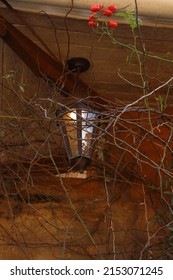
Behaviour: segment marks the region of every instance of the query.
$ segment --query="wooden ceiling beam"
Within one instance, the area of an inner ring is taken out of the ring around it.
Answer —
[[[0,21],[0,37],[4,37],[7,33],[7,28],[3,21]]]
[[[24,62],[32,71],[35,75],[42,78],[46,80],[50,80],[51,82],[55,83],[57,87],[61,90],[62,95],[67,96],[74,96],[82,98],[89,95],[94,96],[98,96],[96,92],[90,88],[80,79],[75,74],[71,72],[67,72],[64,66],[57,60],[56,60],[46,52],[43,50],[27,37],[11,24],[6,20],[0,16],[0,35],[4,41]]]

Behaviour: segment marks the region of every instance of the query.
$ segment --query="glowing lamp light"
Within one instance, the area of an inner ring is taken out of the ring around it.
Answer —
[[[89,106],[85,104],[77,103],[77,104],[69,106],[67,110],[58,111],[57,115],[59,119],[58,123],[63,137],[65,146],[71,167],[73,171],[83,172],[86,168],[91,162],[92,155],[94,142],[95,142],[96,136],[97,121],[99,116],[99,112]]]

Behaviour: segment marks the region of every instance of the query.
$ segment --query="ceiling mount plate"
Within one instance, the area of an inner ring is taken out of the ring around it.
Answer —
[[[71,59],[67,60],[67,66],[70,71],[75,72],[79,72],[79,73],[87,71],[90,67],[90,63],[88,59],[81,57],[72,57],[74,58],[69,58]]]

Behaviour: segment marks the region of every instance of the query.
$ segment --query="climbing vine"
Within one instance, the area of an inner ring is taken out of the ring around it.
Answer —
[[[147,66],[148,60],[159,62],[161,68],[163,62],[172,67],[173,57],[170,52],[159,56],[147,49],[143,37],[143,23],[138,13],[137,0],[136,9],[131,11],[129,7],[117,8],[114,3],[105,7],[99,4],[94,4],[90,7],[88,20],[82,23],[88,27],[88,33],[92,31],[99,43],[104,37],[111,41],[115,49],[119,47],[129,51],[123,67],[135,64],[137,70],[131,74],[138,77],[138,83],[129,78],[128,71],[123,73],[120,67],[116,75],[134,90],[139,90],[138,97],[133,101],[124,103],[118,100],[108,101],[106,97],[90,96],[89,90],[83,98],[75,97],[75,102],[80,103],[94,102],[101,109],[102,115],[96,125],[97,132],[94,143],[92,163],[84,174],[84,179],[77,178],[78,174],[74,175],[69,164],[63,140],[63,134],[58,125],[57,108],[65,108],[70,111],[69,102],[74,95],[62,96],[59,81],[66,77],[64,72],[55,85],[47,76],[45,83],[42,79],[36,79],[19,60],[19,69],[2,69],[1,89],[0,142],[0,176],[1,181],[0,196],[1,209],[0,214],[0,256],[2,260],[9,248],[8,258],[13,252],[13,258],[26,259],[40,258],[57,259],[173,259],[173,131],[172,100],[171,96],[173,77],[169,75],[165,81],[160,81],[159,76],[150,73]],[[122,22],[128,26],[133,39],[127,42],[118,37],[116,33]],[[65,28],[68,39],[68,53],[71,42],[66,17]],[[3,65],[6,46],[2,44],[1,60]],[[74,74],[75,84],[73,94],[78,80]],[[52,29],[56,32],[56,28],[53,23]],[[59,50],[58,35],[56,41]],[[91,71],[95,71],[94,64]]]

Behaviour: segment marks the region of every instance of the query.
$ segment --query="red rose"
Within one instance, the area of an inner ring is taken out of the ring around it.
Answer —
[[[112,11],[108,10],[110,9],[106,9],[102,11],[103,15],[107,16],[108,17],[112,16]]]
[[[93,21],[94,20],[89,20],[88,23],[89,26],[97,26],[97,22]]]
[[[103,8],[103,5],[95,4],[91,6],[90,9],[92,12],[97,12]]]
[[[117,8],[114,4],[112,4],[108,6],[108,10],[110,10],[112,12],[116,12]]]
[[[116,28],[118,25],[118,23],[113,21],[109,21],[108,26],[112,28]]]

